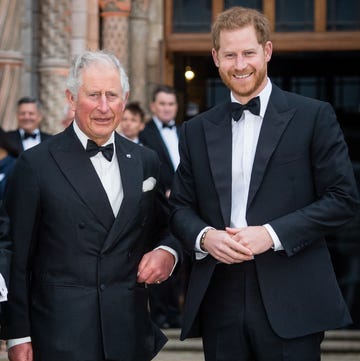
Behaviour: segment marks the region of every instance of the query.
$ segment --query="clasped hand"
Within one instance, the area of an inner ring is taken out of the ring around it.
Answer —
[[[264,226],[248,226],[250,227],[236,228],[225,227],[225,231],[219,230],[211,230],[207,232],[204,244],[207,250],[214,258],[223,263],[230,264],[239,263],[253,259],[255,255],[265,252],[273,246],[272,238]]]
[[[156,283],[158,284],[165,281],[169,277],[172,270],[174,266],[175,261],[175,257],[169,252],[163,249],[159,248],[145,254],[142,258],[139,265],[138,270],[138,277],[137,281],[140,283],[144,283],[151,284]]]

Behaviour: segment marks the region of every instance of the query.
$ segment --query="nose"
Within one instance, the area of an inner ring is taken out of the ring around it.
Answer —
[[[241,55],[240,55],[236,57],[235,66],[236,69],[242,70],[246,68],[247,66],[247,64],[245,58]]]
[[[105,113],[108,111],[109,107],[107,98],[105,94],[102,94],[100,98],[99,99],[98,109],[102,112]]]

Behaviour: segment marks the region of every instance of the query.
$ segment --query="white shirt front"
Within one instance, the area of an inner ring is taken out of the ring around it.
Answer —
[[[180,158],[178,148],[178,139],[177,130],[175,125],[175,121],[170,121],[169,124],[172,128],[163,127],[163,123],[156,117],[154,115],[153,119],[169,152],[170,160],[171,158],[171,160],[175,171],[180,161]]]
[[[35,129],[33,133],[33,134],[37,134],[35,138],[30,137],[26,139],[24,139],[25,130],[21,128],[19,130],[22,141],[23,149],[26,150],[31,148],[36,145],[37,145],[41,142],[40,133],[39,129]]]
[[[247,226],[246,215],[247,202],[250,185],[252,169],[261,128],[264,116],[268,103],[272,89],[272,85],[270,79],[268,79],[266,86],[259,94],[260,100],[260,115],[255,115],[246,109],[238,121],[232,120],[232,180],[231,203],[231,214],[230,227],[239,228]],[[277,251],[283,248],[274,230],[268,223],[264,225],[272,237],[274,244],[274,249]],[[207,253],[202,251],[199,244],[202,233],[209,227],[205,227],[198,235],[195,243],[196,259],[202,259]],[[235,98],[231,92],[231,102],[238,102]]]
[[[114,153],[111,161],[110,162],[105,158],[101,152],[90,158],[91,161],[101,181],[107,195],[113,211],[115,218],[119,210],[123,199],[123,187],[122,187],[120,171],[118,161],[116,155],[116,149],[114,139],[114,133],[112,133],[110,138],[103,146],[113,143],[114,145]],[[73,123],[74,130],[80,141],[86,150],[88,137],[81,131],[77,124],[75,119]]]
[[[252,169],[257,145],[261,127],[266,108],[270,97],[272,86],[269,79],[266,86],[259,95],[260,99],[260,115],[255,115],[246,109],[238,121],[232,120],[232,184],[231,221],[230,226],[236,228],[247,226],[246,217],[246,209]],[[238,102],[232,94],[231,95],[231,102]]]

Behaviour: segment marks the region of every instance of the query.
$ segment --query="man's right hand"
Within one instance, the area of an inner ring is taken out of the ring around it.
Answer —
[[[8,351],[8,357],[10,361],[33,361],[33,353],[32,346],[31,342],[28,342],[20,344],[11,347]]]
[[[253,254],[251,250],[233,239],[231,235],[225,231],[212,229],[207,232],[204,241],[205,250],[220,262],[228,264],[239,263],[253,259]]]

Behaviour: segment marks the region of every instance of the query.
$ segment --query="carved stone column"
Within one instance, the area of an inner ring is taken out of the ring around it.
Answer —
[[[18,0],[1,0],[0,3],[0,60],[0,117],[1,125],[5,130],[16,128],[16,120],[15,113],[16,103],[19,97],[20,91],[20,81],[23,59],[21,51],[21,35],[22,1]]]
[[[71,0],[42,0],[40,7],[40,54],[39,69],[40,87],[39,91],[41,100],[44,106],[44,117],[42,125],[42,129],[51,133],[56,133],[62,129],[61,120],[63,115],[65,102],[65,81],[67,76],[70,63],[71,27]]]
[[[130,99],[133,101],[139,101],[144,109],[146,109],[147,103],[147,68],[148,36],[148,20],[149,0],[133,0],[130,24],[130,67],[129,71],[130,81]]]
[[[131,0],[99,0],[99,5],[101,10],[102,24],[102,48],[112,51],[119,59],[126,70],[128,71],[129,53],[128,47],[129,27],[128,20],[131,9]]]

